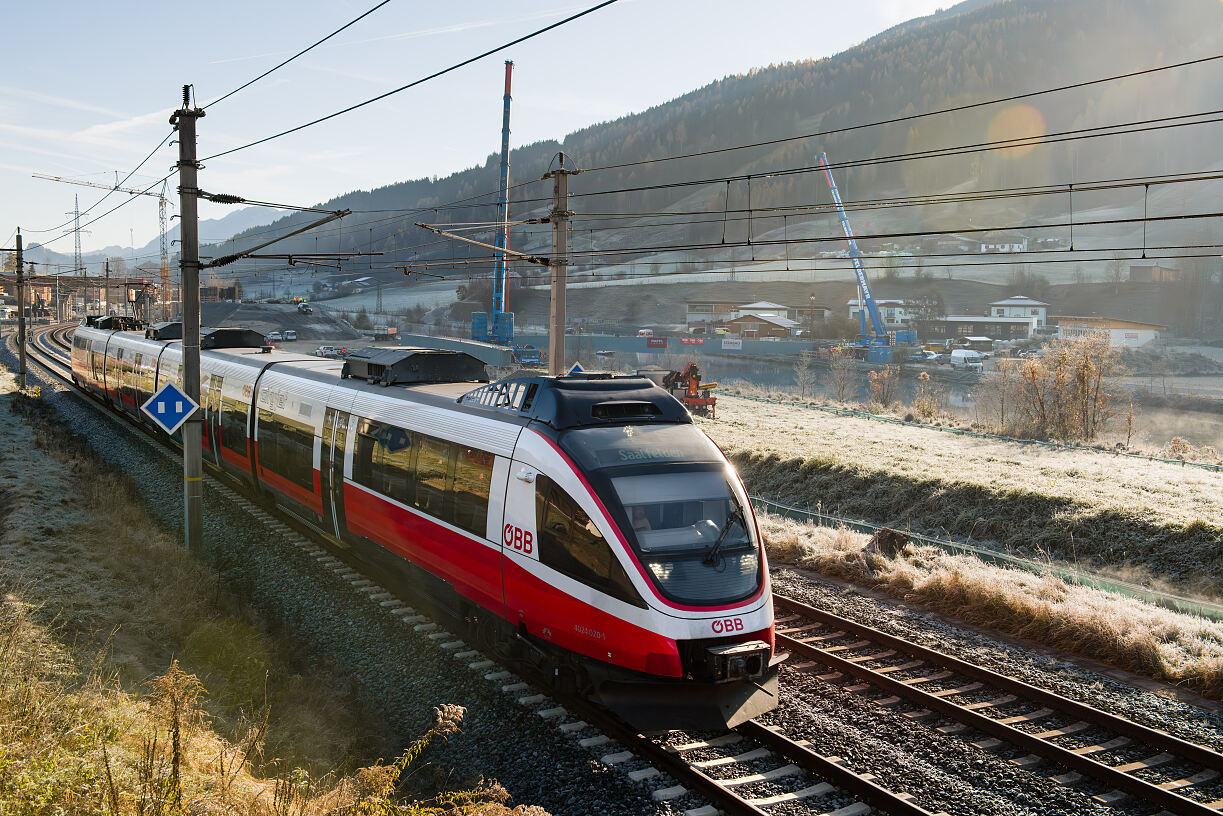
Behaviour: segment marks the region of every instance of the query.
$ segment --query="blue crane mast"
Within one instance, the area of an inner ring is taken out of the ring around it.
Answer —
[[[877,304],[872,293],[859,250],[840,196],[831,172],[826,153],[821,151],[817,159],[824,171],[849,247],[849,255],[855,272],[859,294],[859,308],[858,313],[860,332],[853,346],[866,349],[867,359],[872,362],[890,362],[892,358],[892,348],[897,338],[897,332],[889,333],[879,312]],[[912,341],[912,332],[905,332],[904,339]],[[872,333],[867,332],[867,319],[868,315]]]

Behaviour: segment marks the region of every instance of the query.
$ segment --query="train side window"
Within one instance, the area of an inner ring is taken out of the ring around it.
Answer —
[[[448,498],[448,480],[454,455],[454,443],[422,435],[417,454],[416,466],[417,488],[414,505],[420,510],[434,517],[447,521],[451,521]]]
[[[452,494],[453,506],[453,524],[472,533],[483,536],[486,531],[488,504],[494,458],[493,454],[474,448],[459,446],[455,460]]]
[[[547,476],[540,474],[536,476],[536,504],[537,534],[540,562],[597,590],[634,605],[644,608],[645,604],[632,585],[624,569],[591,519],[570,496]]]
[[[314,491],[313,453],[314,431],[260,407],[258,416],[259,422],[259,461],[261,467],[287,479],[296,485],[310,491]]]
[[[359,423],[353,465],[353,480],[360,484],[404,504],[411,505],[415,497],[416,480],[413,459],[415,448],[414,435],[407,430],[390,425],[363,419]]]
[[[246,404],[228,397],[222,397],[221,402],[220,429],[221,443],[223,447],[244,457],[248,456],[247,435],[247,408]]]

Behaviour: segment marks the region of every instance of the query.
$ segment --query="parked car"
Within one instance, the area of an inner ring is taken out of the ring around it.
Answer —
[[[266,336],[266,340],[269,342],[279,342],[283,341],[283,337],[281,331],[271,331]]]
[[[297,341],[297,334],[295,330],[284,330],[282,333],[283,339],[286,341]]]

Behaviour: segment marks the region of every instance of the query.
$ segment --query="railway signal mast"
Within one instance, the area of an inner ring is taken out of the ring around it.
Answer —
[[[495,240],[496,255],[497,259],[493,279],[493,303],[492,324],[490,328],[488,312],[477,312],[472,314],[472,339],[504,345],[514,345],[514,314],[506,310],[506,295],[508,271],[508,260],[506,251],[508,247],[509,138],[510,132],[511,85],[513,61],[505,61],[505,76],[498,212],[500,225]]]

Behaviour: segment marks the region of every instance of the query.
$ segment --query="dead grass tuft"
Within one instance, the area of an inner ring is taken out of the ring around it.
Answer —
[[[1223,625],[1090,588],[1068,584],[1057,577],[989,566],[973,557],[950,554],[936,548],[907,542],[892,556],[871,550],[869,537],[843,528],[822,527],[769,514],[757,515],[772,562],[792,564],[883,591],[907,601],[917,602],[960,620],[1038,642],[1058,650],[1098,660],[1156,679],[1186,685],[1204,696],[1223,700]]]

